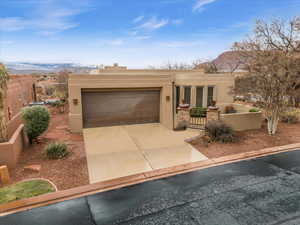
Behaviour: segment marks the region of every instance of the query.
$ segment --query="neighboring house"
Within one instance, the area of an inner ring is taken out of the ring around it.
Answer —
[[[30,75],[11,75],[9,76],[10,78],[8,84],[7,97],[6,101],[7,113],[8,120],[10,120],[20,112],[23,107],[28,105],[30,102],[34,101],[35,91],[35,86],[36,78]]]
[[[203,107],[207,107],[214,101],[224,104],[233,102],[233,96],[230,92],[234,84],[234,77],[228,73],[222,74],[206,74],[202,71],[198,70],[129,70],[115,66],[108,69],[93,71],[93,75],[78,75],[74,74],[69,76],[69,90],[70,106],[69,121],[72,132],[81,132],[83,128],[118,125],[150,123],[159,122],[169,129],[174,129],[176,122],[176,108],[182,101],[192,106]]]

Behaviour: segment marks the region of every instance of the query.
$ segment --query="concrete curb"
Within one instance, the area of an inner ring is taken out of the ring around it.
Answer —
[[[296,144],[294,144],[263,149],[256,151],[248,152],[217,158],[215,158],[197,162],[185,164],[168,168],[160,169],[138,174],[134,175],[96,183],[67,190],[47,194],[31,198],[20,200],[6,204],[0,205],[0,217],[8,214],[44,206],[63,201],[98,193],[125,187],[149,181],[168,177],[189,172],[212,167],[230,163],[252,159],[274,154],[296,150],[300,150],[300,143]]]

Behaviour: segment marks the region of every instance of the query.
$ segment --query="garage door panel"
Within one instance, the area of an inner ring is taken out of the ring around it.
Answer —
[[[120,125],[127,124],[146,123],[159,122],[160,100],[160,90],[146,90],[144,91],[128,91],[94,92],[82,92],[83,108],[83,113],[84,127],[92,127],[103,126]]]

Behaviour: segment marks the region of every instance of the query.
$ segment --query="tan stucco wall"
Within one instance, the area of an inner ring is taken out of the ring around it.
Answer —
[[[228,73],[210,74],[200,73],[196,71],[190,71],[188,72],[177,72],[175,76],[175,84],[178,86],[191,86],[191,105],[193,108],[196,104],[196,87],[204,87],[203,99],[204,107],[206,106],[207,90],[208,86],[215,86],[214,93],[214,100],[218,103],[231,103],[234,101],[232,93],[230,93],[233,87],[234,83],[234,76]],[[184,99],[184,94],[183,89],[180,90],[181,95],[180,99]]]
[[[218,106],[221,112],[221,114],[220,119],[230,126],[236,131],[242,131],[249,130],[260,129],[262,125],[262,121],[263,117],[262,116],[262,112],[249,112],[249,110],[254,107],[252,107],[240,104],[219,104]],[[224,110],[227,105],[232,105],[237,111],[237,113],[228,114],[224,114]]]
[[[229,104],[227,103],[220,103],[216,105],[219,107],[219,108],[221,112],[221,113],[225,113],[225,110],[226,106],[233,106],[234,108],[235,109],[236,109],[238,113],[248,113],[250,109],[254,108],[246,105],[234,103]]]
[[[192,90],[191,97],[193,106],[196,102],[196,86],[205,86],[207,91],[207,86],[215,86],[215,90],[214,97],[217,102],[228,103],[233,103],[233,96],[229,93],[234,84],[234,77],[229,74],[204,74],[203,72],[194,70],[186,71],[153,70],[121,70],[117,71],[111,70],[99,70],[98,74],[92,75],[78,75],[74,74],[69,77],[69,92],[70,110],[69,117],[70,127],[72,132],[81,132],[83,127],[82,123],[82,113],[81,90],[91,88],[101,89],[102,88],[161,88],[160,117],[160,122],[169,129],[173,129],[173,117],[177,117],[173,114],[174,108],[173,84],[179,86],[192,86]],[[78,104],[74,106],[73,102],[74,98],[78,100]],[[167,96],[169,96],[169,101],[167,101]]]
[[[10,168],[14,168],[16,165],[18,161],[20,155],[23,149],[28,145],[28,141],[26,137],[23,129],[24,125],[22,123],[15,131],[14,133],[8,142],[0,143],[0,165],[6,165]]]
[[[9,120],[7,124],[8,138],[11,138],[12,136],[20,125],[23,123],[21,116],[21,112],[18,113],[18,114],[14,116],[11,120]]]
[[[242,131],[249,130],[260,129],[262,124],[262,113],[260,112],[256,113],[245,113],[225,114],[221,114],[221,120],[225,122],[226,124],[230,126],[236,131]]]
[[[69,89],[70,111],[69,116],[70,128],[72,132],[81,132],[83,127],[82,114],[81,90],[84,89],[94,88],[98,89],[107,88],[161,88],[160,116],[160,122],[165,126],[171,129],[173,128],[172,117],[173,98],[172,93],[172,87],[173,77],[169,74],[159,74],[152,72],[148,73],[134,72],[136,73],[130,72],[131,73],[125,72],[109,72],[103,73],[99,75],[71,75],[69,79]],[[73,105],[73,99],[78,99],[78,105]],[[167,102],[167,96],[169,96],[169,100]]]

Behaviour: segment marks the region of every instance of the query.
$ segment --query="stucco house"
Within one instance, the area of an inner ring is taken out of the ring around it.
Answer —
[[[176,125],[177,115],[177,106],[183,101],[193,107],[207,107],[214,101],[221,104],[229,104],[233,102],[233,97],[230,92],[234,84],[234,78],[230,73],[207,74],[200,70],[133,70],[116,65],[109,67],[93,71],[89,74],[74,74],[69,76],[69,90],[70,108],[69,117],[70,127],[72,132],[81,132],[83,128],[131,124],[153,123],[158,122],[170,129],[174,129]]]

